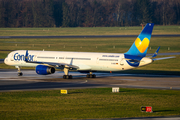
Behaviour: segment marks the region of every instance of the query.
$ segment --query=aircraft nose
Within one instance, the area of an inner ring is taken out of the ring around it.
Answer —
[[[6,63],[7,65],[8,60],[6,57],[4,60],[5,65]]]

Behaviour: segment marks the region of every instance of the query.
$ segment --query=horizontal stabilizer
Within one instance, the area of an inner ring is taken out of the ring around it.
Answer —
[[[168,57],[158,58],[151,59],[154,61],[157,60],[161,60],[168,59],[175,58],[175,56],[170,56],[172,57]]]

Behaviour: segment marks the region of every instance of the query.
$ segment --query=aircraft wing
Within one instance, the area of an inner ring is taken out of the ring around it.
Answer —
[[[64,67],[68,68],[72,68],[77,69],[80,67],[70,64],[64,63],[60,63],[48,62],[44,62],[36,61],[38,62],[34,61],[24,61],[28,63],[40,64],[44,65],[57,67],[61,67],[66,68]]]
[[[49,66],[60,67],[72,69],[77,69],[80,67],[73,65],[72,66],[73,60],[72,58],[70,64],[64,63],[60,63],[48,62],[34,61],[29,61],[28,58],[28,50],[26,50],[25,59],[24,61],[28,63],[40,64]]]
[[[157,58],[152,59],[153,61],[158,60],[162,60],[166,59],[175,58],[175,56],[170,56],[172,57],[169,57]]]

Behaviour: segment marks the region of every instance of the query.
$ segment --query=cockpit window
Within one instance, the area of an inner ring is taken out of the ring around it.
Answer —
[[[14,60],[13,54],[10,54],[9,56],[11,61],[15,61]]]

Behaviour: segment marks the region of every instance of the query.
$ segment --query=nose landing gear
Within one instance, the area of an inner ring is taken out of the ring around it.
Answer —
[[[19,66],[15,66],[17,69],[18,67],[18,76],[22,76],[23,74],[21,71]]]
[[[24,74],[22,72],[18,72],[18,76],[22,76]]]

